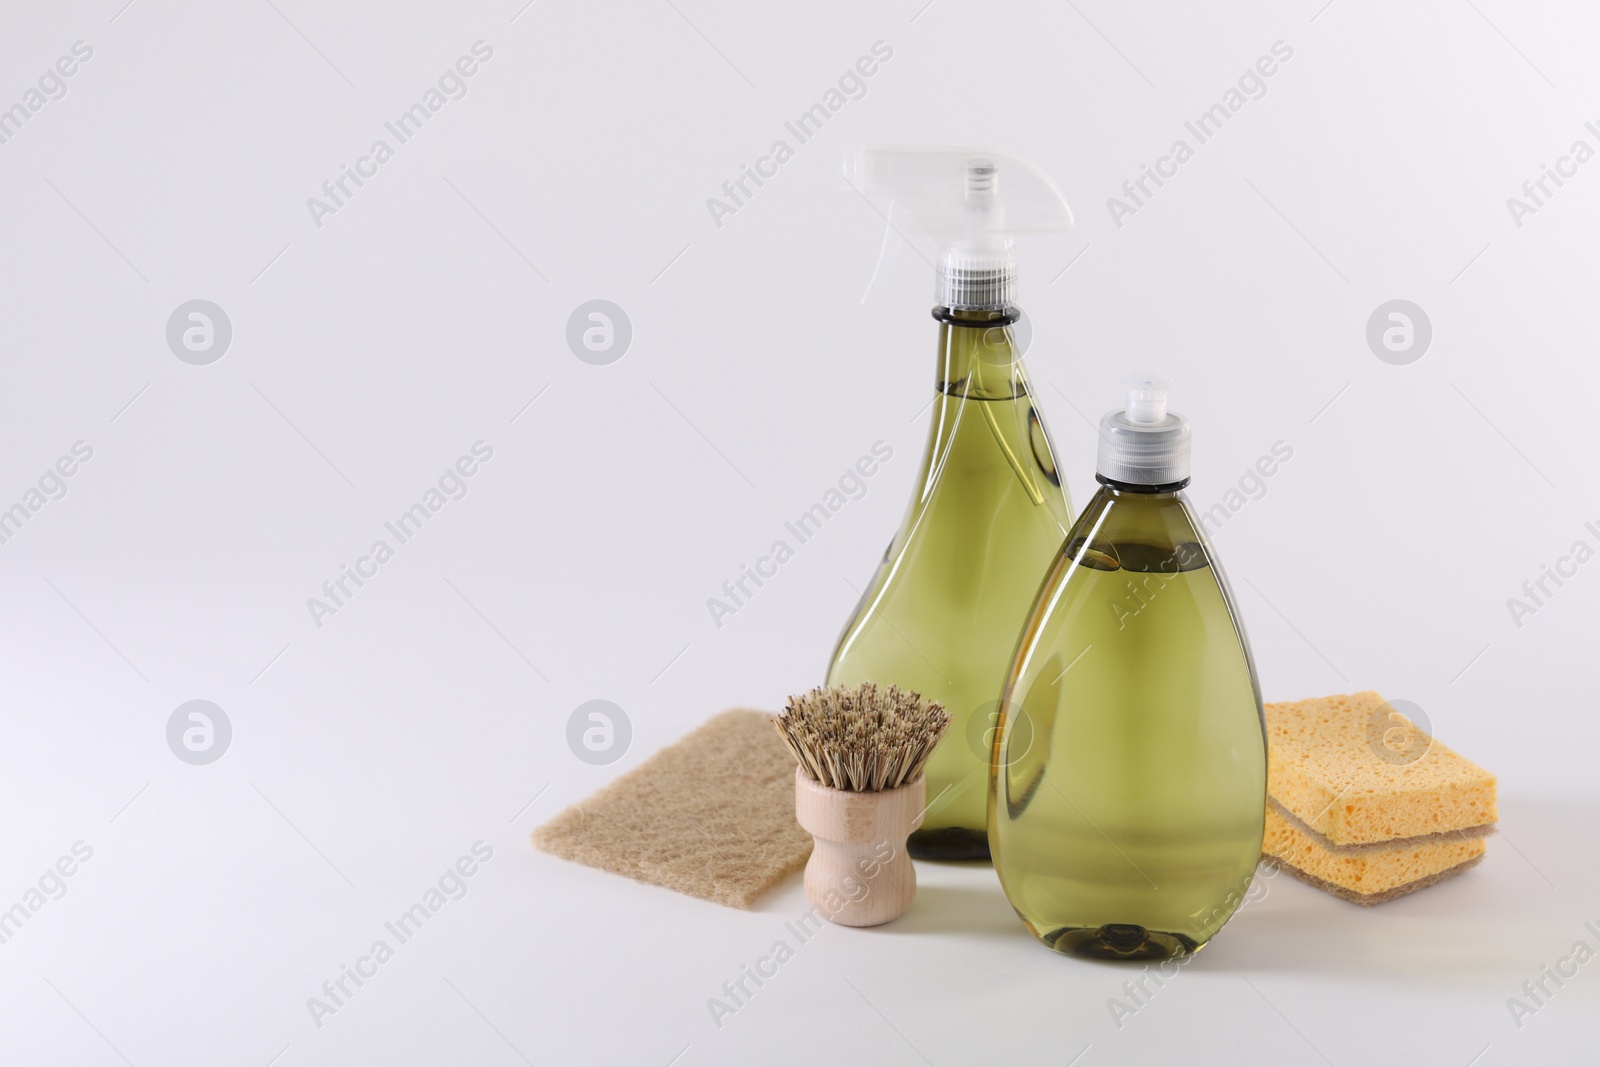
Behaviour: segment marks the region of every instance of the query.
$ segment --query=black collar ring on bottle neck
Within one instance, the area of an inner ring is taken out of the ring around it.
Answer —
[[[955,310],[938,304],[932,308],[931,313],[933,318],[940,323],[958,327],[982,329],[1007,326],[1016,323],[1021,317],[1021,308],[1011,307],[1003,309],[992,309],[993,318],[980,320],[976,319],[965,319],[956,317]],[[982,310],[980,309],[962,309],[966,310]]]
[[[1150,494],[1178,492],[1190,484],[1191,479],[1186,477],[1178,481],[1153,485],[1149,484],[1131,483],[1114,480],[1097,473],[1096,480],[1101,484],[1119,491]]]

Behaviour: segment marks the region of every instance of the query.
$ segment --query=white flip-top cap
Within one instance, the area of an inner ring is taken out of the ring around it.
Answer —
[[[1035,165],[1017,157],[980,149],[871,147],[846,157],[843,175],[846,183],[871,199],[905,206],[923,231],[933,236],[938,247],[936,301],[951,309],[1002,310],[1015,305],[1017,265],[1012,239],[1019,235],[1064,231],[1073,225],[1072,213],[1058,187]]]
[[[1187,481],[1190,474],[1190,425],[1185,417],[1167,410],[1167,396],[1173,384],[1167,377],[1149,373],[1137,373],[1121,380],[1128,390],[1125,408],[1107,413],[1101,420],[1097,470],[1101,477],[1116,482],[1134,485],[1165,486]]]

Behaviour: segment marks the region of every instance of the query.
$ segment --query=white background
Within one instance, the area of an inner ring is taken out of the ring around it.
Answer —
[[[108,0],[6,7],[0,38],[0,107],[16,102],[79,39],[94,55],[0,150],[0,508],[12,505],[79,439],[94,457],[0,549],[1,909],[19,901],[77,840],[94,854],[0,949],[0,1060],[76,1064],[955,1063],[1578,1063],[1600,999],[1600,964],[1589,963],[1518,1029],[1506,1002],[1600,923],[1592,656],[1600,563],[1589,563],[1518,628],[1506,602],[1600,521],[1592,410],[1600,161],[1586,166],[1518,228],[1505,202],[1600,119],[1600,15],[1582,6],[1461,2],[1249,4],[741,4],[717,0],[415,4]],[[705,1005],[805,907],[795,881],[743,914],[554,860],[527,845],[532,828],[728,705],[770,708],[820,680],[833,640],[901,515],[923,442],[935,350],[926,255],[895,238],[871,293],[883,222],[833,177],[843,148],[855,142],[977,144],[1035,159],[1073,200],[1078,229],[1021,247],[1033,377],[1076,503],[1092,491],[1093,427],[1130,369],[1165,370],[1195,428],[1194,502],[1210,505],[1280,439],[1295,455],[1219,534],[1270,701],[1370,688],[1420,704],[1442,740],[1501,775],[1503,829],[1478,871],[1371,912],[1278,877],[1195,962],[1117,1028],[1107,1005],[1133,971],[1055,957],[1025,933],[988,870],[921,865],[922,893],[906,919],[875,932],[826,929],[719,1030]],[[880,438],[895,458],[736,615],[715,626],[705,604]],[[715,225],[705,203],[881,39],[894,57],[738,214]],[[306,603],[480,439],[494,459],[337,613],[316,626]],[[306,1004],[479,839],[495,853],[446,908],[319,1028]],[[1280,40],[1294,56],[1138,213],[1116,225],[1105,203]],[[305,204],[480,39],[494,57],[334,215],[315,224]],[[222,306],[235,332],[224,358],[200,367],[176,359],[163,333],[174,308],[199,297]],[[1391,367],[1366,347],[1367,316],[1394,297],[1423,306],[1435,335],[1422,360]],[[564,741],[573,708],[612,699],[632,718],[632,747],[610,767],[580,763]],[[620,362],[592,367],[566,347],[568,315],[596,297],[626,309],[634,339]],[[192,698],[225,708],[234,738],[220,762],[190,767],[166,747],[167,717]]]

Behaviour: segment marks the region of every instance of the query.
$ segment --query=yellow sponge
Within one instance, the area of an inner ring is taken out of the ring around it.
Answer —
[[[1292,875],[1346,900],[1365,905],[1375,904],[1426,887],[1478,864],[1486,851],[1486,842],[1480,835],[1413,839],[1414,845],[1358,846],[1345,849],[1331,848],[1269,804],[1266,816],[1263,852]]]
[[[1263,851],[1266,857],[1302,880],[1358,904],[1375,904],[1435,883],[1480,863],[1497,815],[1496,778],[1432,738],[1372,691],[1265,706],[1268,743],[1268,805]]]
[[[1335,844],[1369,843],[1444,833],[1491,824],[1497,820],[1496,777],[1419,730],[1400,713],[1389,709],[1382,697],[1371,691],[1344,696],[1334,696],[1265,706],[1269,754],[1268,794],[1308,827]]]

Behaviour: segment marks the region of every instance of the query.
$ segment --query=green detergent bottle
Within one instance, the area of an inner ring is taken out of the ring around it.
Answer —
[[[905,207],[938,246],[936,305],[938,340],[928,442],[910,506],[839,640],[827,675],[828,685],[894,684],[943,703],[954,721],[926,769],[928,811],[907,845],[912,857],[938,859],[987,859],[986,792],[999,695],[1018,632],[1044,572],[1071,524],[1071,508],[1044,422],[1020,359],[1013,236],[1068,229],[1073,219],[1061,192],[1037,168],[1019,159],[976,150],[868,149],[849,177],[864,194],[892,198],[892,208]]]
[[[1005,686],[993,762],[989,832],[995,866],[1009,900],[1030,930],[1057,952],[1108,959],[1162,959],[1189,955],[1205,945],[1242,902],[1260,857],[1265,811],[1266,744],[1258,681],[1235,602],[1183,488],[1189,483],[1189,423],[1166,409],[1167,381],[1147,374],[1128,379],[1128,405],[1101,420],[1097,491],[1049,569],[1024,627]]]

